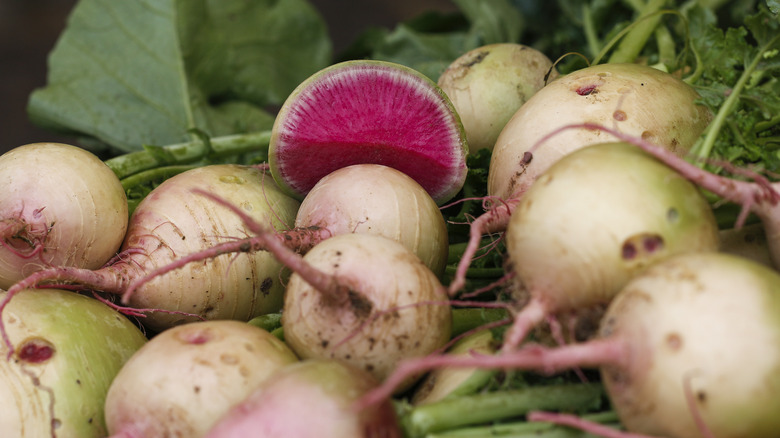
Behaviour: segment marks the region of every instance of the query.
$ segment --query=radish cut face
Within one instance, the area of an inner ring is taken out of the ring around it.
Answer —
[[[445,93],[431,80],[415,70],[391,62],[359,60],[339,63],[322,70],[299,85],[283,105],[274,123],[269,149],[269,162],[272,174],[278,184],[300,199],[325,175],[348,165],[368,163],[385,165],[404,172],[425,188],[438,204],[451,199],[462,187],[466,174],[467,141],[460,119]]]

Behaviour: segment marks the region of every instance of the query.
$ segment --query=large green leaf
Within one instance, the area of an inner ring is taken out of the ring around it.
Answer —
[[[94,0],[81,0],[71,13],[67,26],[50,55],[48,84],[32,93],[28,107],[31,120],[49,129],[72,132],[95,139],[120,152],[138,150],[145,144],[169,144],[189,140],[192,128],[216,136],[269,128],[274,117],[263,108],[279,105],[302,80],[331,62],[331,45],[323,18],[306,0]]]

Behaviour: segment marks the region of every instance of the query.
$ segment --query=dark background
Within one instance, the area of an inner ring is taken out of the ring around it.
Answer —
[[[26,112],[27,99],[32,90],[45,85],[46,77],[46,59],[58,36],[64,27],[68,14],[75,4],[76,0],[0,0],[0,153],[24,144],[43,141],[67,141],[71,138],[60,137],[50,132],[39,129],[29,122]],[[328,24],[335,51],[342,49],[366,28],[376,26],[391,28],[398,22],[414,17],[426,10],[454,11],[455,7],[450,0],[352,0],[311,0],[312,4],[319,10]]]

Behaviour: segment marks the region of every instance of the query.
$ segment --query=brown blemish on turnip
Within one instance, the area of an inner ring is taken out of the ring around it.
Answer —
[[[583,96],[587,96],[593,94],[598,93],[597,85],[595,84],[590,84],[588,85],[582,86],[576,89],[575,91],[578,95]]]
[[[225,353],[225,354],[220,355],[220,362],[227,365],[235,365],[239,363],[241,361],[234,355]]]
[[[666,345],[673,351],[679,351],[682,346],[682,340],[681,336],[677,333],[668,333],[665,339]]]
[[[270,277],[266,277],[261,283],[260,286],[260,290],[263,295],[268,295],[268,294],[271,289],[273,285],[273,281]]]
[[[55,353],[54,345],[50,342],[42,338],[31,338],[26,340],[25,340],[17,350],[16,355],[19,360],[32,364],[38,364],[45,363],[53,357]]]
[[[489,51],[480,51],[476,53],[474,57],[469,59],[464,62],[464,63],[460,65],[465,68],[469,68],[475,65],[480,63],[489,55]]]
[[[613,119],[617,121],[623,121],[627,120],[627,115],[624,111],[620,110],[617,110],[613,112]]]
[[[664,248],[664,241],[662,236],[652,233],[638,233],[627,238],[624,242],[621,248],[621,256],[623,260],[635,260],[642,256],[647,257],[651,256]]]

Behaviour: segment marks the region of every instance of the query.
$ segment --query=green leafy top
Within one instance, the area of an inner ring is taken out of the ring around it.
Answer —
[[[81,0],[71,13],[67,26],[50,55],[48,84],[31,95],[28,110],[31,119],[38,124],[54,130],[73,132],[92,139],[115,153],[139,150],[145,144],[165,145],[191,140],[190,129],[197,129],[213,136],[269,129],[274,116],[263,108],[280,104],[300,81],[331,61],[331,46],[323,20],[305,0],[291,0],[247,2],[236,0],[185,0],[135,1]]]

